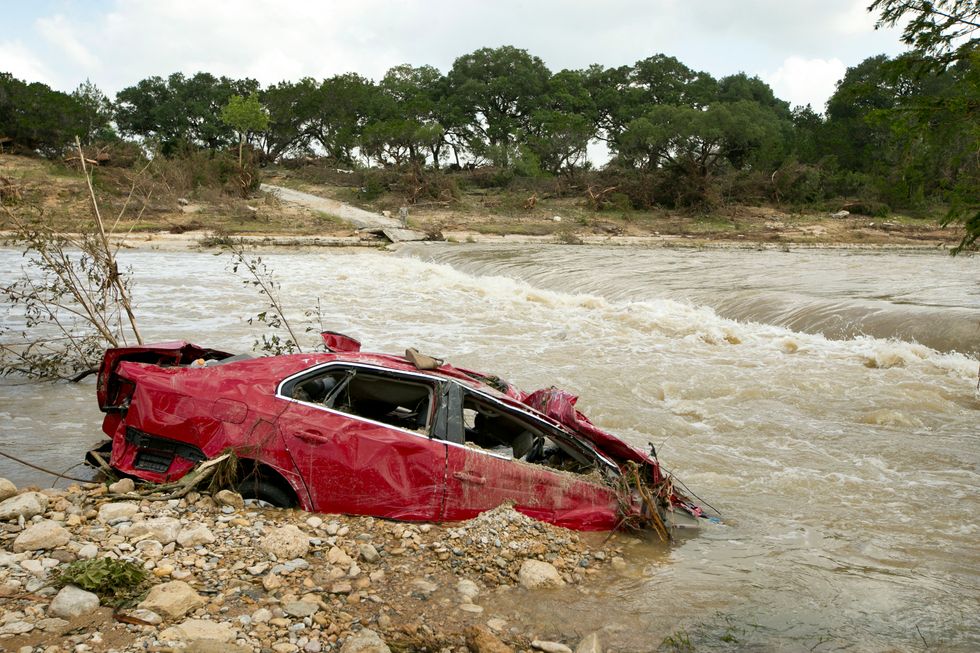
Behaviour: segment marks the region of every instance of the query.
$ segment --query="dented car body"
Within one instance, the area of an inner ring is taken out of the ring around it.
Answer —
[[[575,397],[554,388],[527,394],[496,378],[441,363],[420,366],[414,357],[361,352],[357,342],[342,335],[326,333],[327,352],[256,358],[243,357],[182,342],[107,350],[98,377],[98,401],[105,416],[102,429],[111,439],[110,466],[120,473],[158,484],[178,480],[203,461],[233,450],[241,466],[238,489],[247,497],[317,512],[359,514],[404,520],[461,521],[508,502],[525,515],[578,530],[607,530],[659,521],[661,526],[694,525],[701,510],[674,489],[655,458],[598,429],[574,408]]]

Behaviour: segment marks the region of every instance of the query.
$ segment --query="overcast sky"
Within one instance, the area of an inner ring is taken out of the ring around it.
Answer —
[[[675,56],[685,64],[718,77],[743,71],[767,81],[779,96],[794,105],[808,104],[820,111],[846,68],[879,53],[894,55],[903,50],[897,29],[874,30],[874,17],[865,11],[870,0],[354,0],[339,2],[326,0],[10,0],[0,3],[4,14],[0,36],[0,70],[68,92],[88,78],[110,95],[148,76],[204,71],[234,77],[255,77],[262,85],[309,76],[319,78],[352,71],[377,80],[389,67],[403,63],[433,65],[446,73],[456,57],[483,47],[514,45],[542,58],[552,71],[598,63],[608,66],[626,65],[660,52]]]

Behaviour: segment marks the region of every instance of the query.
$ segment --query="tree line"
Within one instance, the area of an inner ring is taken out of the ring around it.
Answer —
[[[662,53],[618,68],[596,65],[580,70],[550,71],[539,57],[516,47],[483,48],[459,57],[445,74],[431,66],[396,65],[377,82],[352,72],[320,80],[308,78],[261,87],[257,80],[219,77],[206,73],[147,78],[120,91],[111,101],[88,81],[70,95],[0,73],[0,135],[12,146],[55,157],[77,135],[89,144],[129,138],[169,157],[194,148],[216,152],[247,147],[261,163],[318,155],[345,166],[409,167],[417,171],[490,167],[521,176],[573,176],[589,170],[588,144],[603,141],[612,157],[603,172],[631,206],[702,207],[721,201],[774,201],[805,205],[837,198],[854,198],[875,210],[952,208],[955,218],[975,222],[980,184],[980,46],[972,35],[977,23],[975,4],[961,0],[919,3],[879,0],[871,6],[887,25],[908,19],[905,38],[913,49],[899,57],[874,56],[847,70],[822,113],[809,106],[790,108],[762,79],[739,73],[717,79]]]

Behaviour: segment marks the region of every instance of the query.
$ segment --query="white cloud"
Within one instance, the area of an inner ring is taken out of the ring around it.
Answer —
[[[110,95],[149,76],[203,71],[234,77],[253,77],[266,84],[309,76],[320,78],[351,71],[378,80],[389,67],[402,63],[429,64],[447,72],[456,57],[483,47],[514,45],[542,58],[552,70],[584,67],[594,63],[610,66],[628,65],[661,52],[676,57],[687,65],[719,77],[743,71],[771,70],[795,57],[808,62],[840,60],[851,66],[869,55],[901,51],[896,34],[871,31],[873,20],[863,9],[868,0],[702,0],[696,3],[666,0],[513,0],[360,0],[356,2],[292,0],[107,0],[109,10],[83,9],[81,3],[59,3],[59,14],[33,18],[29,24],[11,26],[33,53],[33,63],[67,91],[88,77]],[[791,73],[781,70],[773,74],[781,79]]]
[[[45,66],[33,53],[19,41],[12,42],[0,42],[0,72],[7,72],[17,79],[28,82],[39,82],[51,84],[51,77]]]
[[[42,37],[51,45],[59,49],[69,58],[70,66],[77,67],[87,70],[97,69],[99,65],[99,59],[91,53],[76,35],[73,27],[64,16],[59,14],[49,18],[40,18],[37,22],[37,28]]]
[[[810,104],[815,111],[823,112],[826,102],[833,93],[837,83],[843,76],[846,70],[845,64],[837,58],[827,59],[807,59],[791,55],[774,73],[760,75],[773,89],[776,95],[795,106]]]

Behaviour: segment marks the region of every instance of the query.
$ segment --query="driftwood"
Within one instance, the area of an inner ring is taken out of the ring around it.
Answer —
[[[23,197],[20,187],[14,183],[11,179],[4,177],[0,177],[0,201],[18,201],[24,198]]]
[[[225,453],[215,458],[202,462],[178,481],[173,483],[144,486],[135,491],[139,498],[151,501],[162,501],[181,498],[210,479],[218,470],[221,463],[228,460],[232,457],[232,453]],[[110,493],[104,496],[109,498],[128,499],[134,499],[133,493],[123,494]],[[93,452],[93,455],[100,464],[100,469],[104,462],[98,454]]]
[[[607,196],[618,188],[617,186],[608,187],[597,192],[593,192],[593,187],[589,186],[587,189],[588,200],[590,207],[594,210],[600,210]]]

